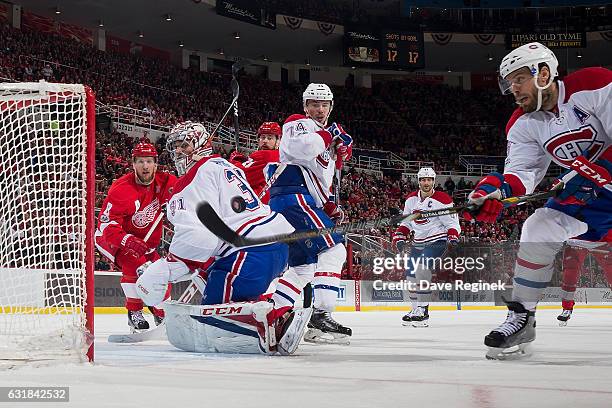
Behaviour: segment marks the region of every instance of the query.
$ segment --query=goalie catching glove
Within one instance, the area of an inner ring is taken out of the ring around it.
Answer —
[[[468,205],[476,208],[463,214],[464,218],[469,221],[473,220],[492,223],[496,221],[504,207],[501,200],[511,196],[511,189],[508,183],[504,182],[504,176],[496,171],[486,176],[477,184],[475,188],[468,196]]]

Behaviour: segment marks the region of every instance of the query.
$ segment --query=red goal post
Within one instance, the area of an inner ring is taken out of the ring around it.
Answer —
[[[33,83],[0,83],[0,368],[32,361],[42,362],[93,361],[94,307],[94,274],[95,136],[95,96],[91,89],[83,85],[40,82]]]

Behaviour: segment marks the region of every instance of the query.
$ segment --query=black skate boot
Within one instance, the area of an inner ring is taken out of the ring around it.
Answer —
[[[522,304],[518,302],[506,302],[509,310],[505,321],[498,327],[489,333],[485,338],[484,343],[490,348],[486,355],[486,359],[494,359],[501,360],[528,355],[527,346],[534,341],[536,336],[535,329],[535,312],[526,310]]]
[[[559,326],[562,327],[566,326],[568,321],[571,317],[573,310],[571,309],[563,309],[563,310],[559,316],[557,316],[557,320],[559,321]]]
[[[308,329],[304,336],[304,341],[314,343],[349,344],[349,338],[352,334],[352,329],[344,326],[335,321],[331,316],[330,312],[319,309],[315,309],[308,324]]]
[[[163,311],[160,309],[156,309],[153,307],[149,306],[148,308],[151,313],[153,316],[155,325],[158,326],[163,322],[164,318]]]
[[[402,323],[404,326],[408,326],[412,325],[414,327],[428,327],[428,321],[429,317],[428,310],[428,306],[418,306],[412,310],[407,314],[402,317]]]
[[[131,328],[133,333],[135,333],[144,330],[148,330],[150,326],[143,314],[142,310],[137,311],[128,311],[128,324]]]

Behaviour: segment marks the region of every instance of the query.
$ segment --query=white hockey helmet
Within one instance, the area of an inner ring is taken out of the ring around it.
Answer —
[[[188,169],[199,160],[204,157],[212,155],[212,137],[202,123],[187,121],[178,124],[174,126],[167,137],[166,148],[175,164],[178,176],[181,176],[186,173]],[[189,154],[176,151],[177,147],[182,146],[185,142],[190,143],[194,150]]]
[[[320,83],[310,83],[307,87],[303,93],[303,104],[306,105],[307,100],[330,101],[333,107],[333,94],[331,90],[328,85]]]
[[[536,110],[539,110],[541,106],[541,91],[549,87],[553,82],[554,78],[558,77],[558,61],[555,55],[549,48],[538,42],[532,42],[519,47],[512,51],[503,58],[499,68],[499,75],[498,82],[503,95],[510,94],[511,90],[512,82],[507,80],[506,77],[513,72],[524,67],[528,68],[534,78],[535,85],[538,89],[538,106]],[[543,86],[539,86],[537,81],[540,71],[540,64],[546,64],[550,72],[550,77],[548,83]]]
[[[417,179],[419,180],[422,178],[432,178],[435,182],[436,174],[433,168],[427,167],[422,167],[424,168],[420,168],[417,174]]]
[[[327,126],[327,121],[333,109],[333,94],[329,86],[325,84],[319,83],[310,83],[307,87],[302,96],[304,109],[307,115],[306,108],[308,99],[309,100],[326,101],[330,101],[330,110],[325,118],[324,123],[318,123],[322,126]]]

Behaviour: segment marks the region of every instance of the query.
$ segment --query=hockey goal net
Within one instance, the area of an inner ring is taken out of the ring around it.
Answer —
[[[26,362],[93,361],[93,237],[95,182],[95,102],[93,92],[84,85],[41,83],[0,83],[0,368]]]

